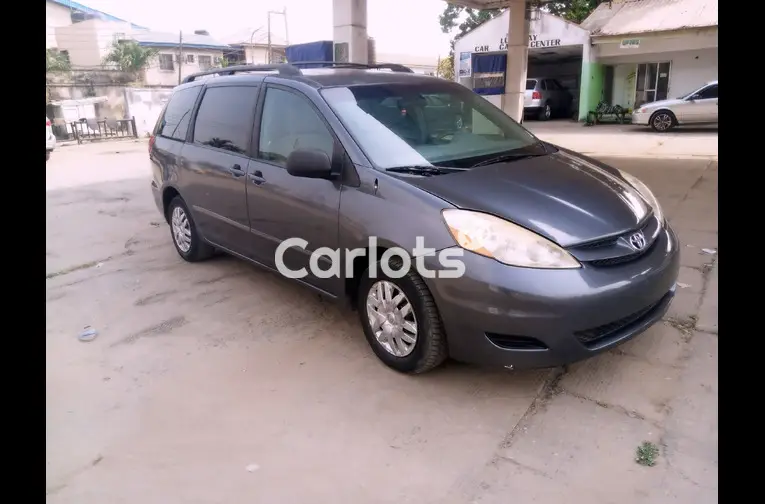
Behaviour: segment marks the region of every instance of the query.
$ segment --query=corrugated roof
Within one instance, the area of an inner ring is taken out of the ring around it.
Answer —
[[[580,26],[590,31],[592,36],[613,36],[709,27],[718,27],[718,0],[612,0],[614,1],[601,3]]]
[[[104,12],[91,8],[79,3],[69,0],[47,0],[53,3],[60,5],[73,10],[82,12],[104,20],[122,22],[129,22],[122,19]],[[144,30],[148,28],[131,23],[131,26],[135,29]]]
[[[162,47],[179,47],[180,33],[175,34],[170,33],[147,31],[135,32],[130,36],[141,45],[145,46]],[[183,33],[183,46],[187,48],[227,50],[231,47],[218,41],[208,35],[200,35],[192,33]]]

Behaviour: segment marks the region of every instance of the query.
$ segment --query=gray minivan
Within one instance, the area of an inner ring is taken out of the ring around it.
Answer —
[[[483,98],[457,83],[420,75],[398,65],[366,66],[327,62],[323,68],[302,69],[297,65],[229,67],[190,76],[174,92],[158,120],[149,144],[153,193],[157,206],[170,225],[172,241],[180,256],[190,262],[208,259],[217,249],[284,275],[329,298],[349,302],[358,312],[365,336],[380,361],[400,372],[419,373],[435,368],[447,358],[512,369],[555,366],[586,358],[627,341],[661,319],[673,298],[679,267],[679,243],[650,188],[634,177],[595,160],[543,142]]]

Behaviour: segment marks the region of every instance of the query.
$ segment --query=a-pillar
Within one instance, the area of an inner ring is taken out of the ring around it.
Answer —
[[[333,13],[334,27],[333,31],[334,51],[334,61],[368,64],[367,7],[367,0],[333,0]]]
[[[528,61],[529,27],[530,22],[527,11],[526,0],[511,0],[509,6],[509,21],[507,43],[507,64],[505,84],[505,91],[502,108],[507,115],[520,122],[523,115],[523,107]]]

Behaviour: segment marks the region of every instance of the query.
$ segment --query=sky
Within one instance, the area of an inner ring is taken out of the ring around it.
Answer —
[[[204,4],[185,0],[78,0],[83,4],[156,31],[170,32],[207,30],[213,38],[223,39],[227,35],[238,33],[267,24],[267,14],[268,10],[279,11],[286,7],[289,43],[301,43],[322,40],[331,40],[333,31],[332,0],[214,0]],[[447,4],[444,0],[368,0],[368,34],[375,39],[377,53],[402,53],[423,56],[448,56],[450,35],[441,33],[438,17]],[[272,33],[282,35],[284,31],[284,24],[281,16],[271,16]]]

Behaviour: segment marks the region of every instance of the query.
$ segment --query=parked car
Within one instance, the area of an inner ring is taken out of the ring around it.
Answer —
[[[567,117],[571,116],[571,109],[574,98],[572,94],[559,83],[556,79],[546,78],[531,78],[526,80],[526,87],[524,101],[524,115],[530,115],[542,120],[549,120],[552,116]]]
[[[686,125],[718,124],[718,81],[715,80],[680,98],[646,103],[639,106],[632,116],[632,124],[643,125],[650,125],[653,130],[659,132],[666,132],[677,126]]]
[[[355,306],[367,341],[382,362],[400,372],[421,373],[440,365],[446,358],[513,369],[556,366],[586,358],[627,341],[661,319],[674,296],[679,267],[679,243],[652,191],[635,177],[596,160],[541,141],[485,99],[457,83],[403,71],[381,71],[328,63],[326,68],[301,70],[295,65],[262,65],[234,67],[192,75],[174,90],[150,137],[151,187],[157,207],[170,225],[171,238],[179,255],[189,263],[209,259],[216,249],[286,275],[327,297]],[[326,250],[353,251],[331,260]],[[389,256],[397,247],[417,256]]]
[[[46,117],[46,161],[50,159],[51,154],[56,146],[56,138],[52,130],[52,124],[50,120]]]

